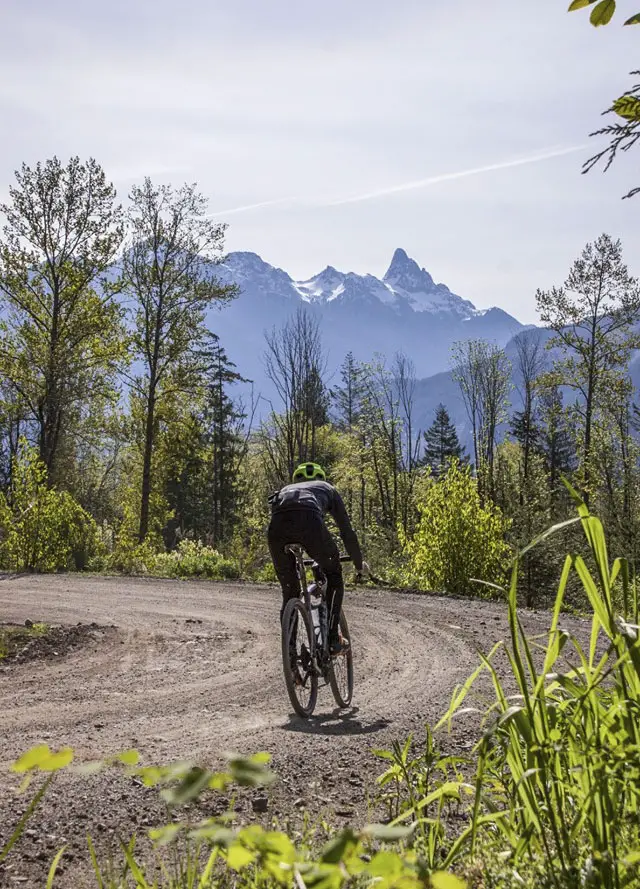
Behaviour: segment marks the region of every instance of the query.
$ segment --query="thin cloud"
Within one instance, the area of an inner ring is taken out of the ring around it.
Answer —
[[[207,214],[207,218],[212,218],[229,215],[282,204],[297,200],[294,198],[285,197],[236,207]]]
[[[499,170],[536,163],[580,151],[586,149],[585,145],[572,146],[548,149],[526,156],[479,167],[439,175],[418,180],[328,202],[324,206],[338,206],[365,201],[398,193],[424,188],[432,185]]]

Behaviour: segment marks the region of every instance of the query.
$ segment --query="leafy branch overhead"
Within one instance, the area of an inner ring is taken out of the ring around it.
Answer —
[[[603,160],[605,173],[612,164],[619,151],[627,152],[634,147],[640,138],[640,83],[638,83],[613,102],[611,107],[603,114],[615,113],[623,122],[618,121],[589,134],[593,136],[608,136],[610,140],[607,146],[586,161],[583,167],[583,172],[588,172]],[[640,186],[635,186],[623,197],[628,198],[640,193]],[[640,75],[640,71],[632,71],[632,75],[636,76]]]
[[[581,0],[573,0],[569,7],[569,11],[574,11],[589,7],[593,7],[590,16],[590,23],[596,27],[608,24],[616,11],[616,0]],[[625,21],[623,25],[629,25],[640,24],[640,13],[636,13]]]
[[[603,160],[605,173],[609,168],[620,151],[627,152],[635,145],[640,137],[640,84],[636,84],[632,88],[616,99],[604,114],[615,113],[621,120],[602,128],[590,134],[592,136],[609,136],[609,144],[586,161],[583,166],[583,172],[587,173]],[[569,12],[592,6],[590,17],[591,24],[597,27],[610,22],[616,10],[616,0],[573,0],[569,7]],[[628,18],[623,25],[640,24],[640,12]],[[640,191],[640,187],[633,187],[624,197],[632,197]],[[640,73],[634,70],[632,76]]]

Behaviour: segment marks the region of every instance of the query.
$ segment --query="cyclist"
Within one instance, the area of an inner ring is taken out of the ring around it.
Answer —
[[[358,573],[365,576],[369,574],[369,567],[363,560],[357,536],[353,529],[343,502],[336,488],[327,482],[324,470],[317,463],[309,462],[298,466],[293,474],[293,483],[284,487],[270,497],[272,513],[268,531],[268,543],[275,570],[282,588],[283,602],[280,617],[282,618],[287,601],[301,594],[294,555],[284,551],[287,544],[300,544],[312,559],[316,561],[327,578],[327,596],[329,608],[329,649],[332,656],[341,653],[346,647],[339,636],[339,622],[344,593],[344,585],[338,548],[324,521],[325,513],[331,514],[337,525],[345,547]]]

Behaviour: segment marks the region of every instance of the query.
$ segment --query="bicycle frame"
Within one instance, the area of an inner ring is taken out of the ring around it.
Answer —
[[[304,559],[302,547],[298,544],[290,544],[285,547],[285,551],[293,554],[296,560],[297,571],[301,588],[301,596],[307,609],[314,631],[311,635],[311,650],[310,655],[314,668],[319,675],[324,674],[318,662],[317,640],[313,620],[313,607],[311,601],[311,584],[307,584],[307,576],[306,567],[315,565],[314,560]],[[328,627],[322,627],[323,654],[327,654],[328,638]],[[326,595],[326,579],[321,589],[321,599],[327,608]]]
[[[312,648],[310,654],[314,668],[319,676],[325,676],[330,661],[328,644],[329,622],[328,603],[326,597],[327,582],[324,576],[324,582],[320,588],[320,597],[324,607],[325,620],[323,625],[320,613],[318,617],[320,621],[322,643],[321,656],[319,660],[317,641],[313,619],[314,608],[311,602],[311,584],[307,584],[307,566],[311,567],[315,574],[315,566],[319,569],[314,559],[304,559],[302,546],[298,544],[290,544],[285,547],[285,551],[293,554],[296,560],[297,571],[301,587],[301,596],[307,609],[313,628],[311,644]],[[350,556],[340,556],[341,563],[352,561]],[[320,579],[315,577],[316,583],[320,584]]]

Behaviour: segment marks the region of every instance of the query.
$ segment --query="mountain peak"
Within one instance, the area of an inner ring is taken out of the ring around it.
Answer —
[[[387,277],[394,276],[405,270],[416,268],[419,272],[419,268],[416,262],[408,256],[407,252],[402,248],[397,248],[393,254],[391,262],[383,280],[386,280]]]
[[[391,267],[395,264],[399,264],[403,263],[412,262],[406,252],[403,248],[396,248],[393,255],[392,260]]]
[[[384,283],[388,285],[393,289],[411,293],[422,292],[427,293],[434,289],[435,285],[432,276],[425,270],[420,268],[416,262],[401,248],[397,248],[393,255],[391,263],[383,279]]]

